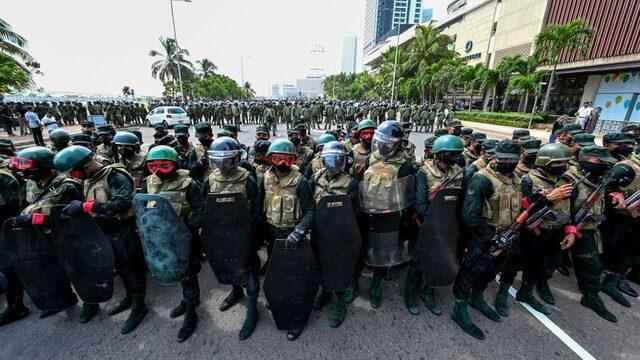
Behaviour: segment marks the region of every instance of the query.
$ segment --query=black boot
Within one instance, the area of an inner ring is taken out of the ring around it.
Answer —
[[[170,318],[176,318],[184,315],[186,311],[186,303],[183,301],[181,301],[180,304],[170,311]]]
[[[629,296],[634,298],[638,297],[638,293],[629,283],[628,279],[624,276],[620,276],[618,280],[618,283],[617,288],[623,293]]]
[[[463,300],[456,299],[453,312],[451,316],[451,319],[462,328],[463,331],[475,338],[480,340],[484,340],[485,336],[482,330],[473,323],[469,315],[468,310],[468,305],[467,301]]]
[[[253,333],[256,327],[259,317],[257,306],[257,295],[249,295],[248,300],[245,320],[241,329],[239,333],[239,339],[244,340],[248,339]]]
[[[370,304],[372,308],[376,308],[380,307],[382,300],[382,288],[383,286],[382,281],[382,277],[379,277],[374,274],[370,287]]]
[[[508,299],[509,295],[509,291],[510,285],[501,283],[498,291],[495,298],[494,305],[496,312],[502,317],[509,317],[509,301]]]
[[[612,273],[606,273],[602,285],[602,292],[608,295],[613,300],[619,304],[626,307],[631,307],[631,304],[619,290],[618,287],[618,283],[619,275]]]
[[[178,342],[183,342],[190,338],[197,328],[198,318],[195,305],[187,304],[184,318],[182,327],[179,331],[177,338]]]
[[[484,291],[473,290],[472,296],[470,304],[472,308],[476,309],[488,318],[496,322],[501,322],[501,318],[499,314],[495,310],[491,308],[485,300],[483,295]]]
[[[586,307],[591,309],[597,314],[606,320],[616,323],[617,321],[617,317],[607,309],[602,300],[597,293],[585,293],[581,300],[581,304]]]
[[[545,278],[545,280],[542,280],[536,284],[536,290],[539,297],[546,303],[550,305],[555,305],[555,299],[548,284],[548,282]]]
[[[244,296],[244,291],[242,287],[234,285],[232,290],[228,295],[223,301],[219,307],[219,310],[223,312],[226,311],[238,303],[245,295]]]
[[[9,324],[22,319],[26,317],[30,314],[30,310],[24,305],[20,298],[20,301],[12,304],[8,304],[7,308],[0,314],[0,326],[8,325]]]
[[[345,290],[344,299],[347,304],[351,304],[359,295],[359,280],[355,279],[352,288]]]
[[[148,313],[148,309],[145,303],[145,295],[134,295],[133,294],[131,304],[132,302],[131,311],[128,318],[123,325],[121,329],[121,334],[124,335],[128,334],[134,331],[139,325],[147,314]]]
[[[109,310],[107,314],[110,316],[113,316],[125,311],[131,307],[132,303],[131,297],[127,295],[124,299],[119,302],[115,307]]]
[[[344,321],[346,316],[347,310],[347,303],[345,300],[345,295],[342,293],[336,293],[336,300],[333,305],[329,317],[329,326],[332,328],[336,328],[340,326]]]
[[[435,289],[428,286],[424,288],[421,298],[426,308],[433,314],[437,316],[442,315],[442,310],[437,300],[435,293]]]
[[[546,315],[550,315],[551,313],[544,305],[537,300],[533,294],[533,287],[531,284],[523,283],[516,295],[516,300],[527,304],[537,311]]]
[[[417,272],[413,266],[409,265],[407,272],[405,281],[404,296],[404,302],[407,309],[410,314],[415,315],[419,315],[420,311],[418,305],[418,296],[417,292],[419,285],[420,279]]]
[[[81,312],[79,318],[79,322],[82,323],[87,323],[93,319],[97,314],[100,308],[98,304],[92,304],[84,303],[82,307]]]
[[[298,323],[294,321],[294,325],[291,326],[293,327],[289,329],[287,333],[287,339],[290,341],[295,341],[302,333],[304,329],[305,324],[303,323]]]
[[[318,311],[325,307],[331,300],[332,296],[332,292],[326,291],[323,288],[318,295],[314,300],[313,307],[313,309]]]

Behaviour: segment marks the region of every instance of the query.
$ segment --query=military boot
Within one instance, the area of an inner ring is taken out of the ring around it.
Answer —
[[[473,323],[469,315],[468,310],[468,304],[466,300],[462,300],[456,299],[453,312],[452,311],[451,319],[462,328],[463,331],[475,338],[480,340],[484,340],[485,336],[482,330]]]
[[[501,322],[500,315],[493,310],[484,299],[484,291],[473,290],[470,304],[472,308],[476,309],[488,318],[496,322]]]
[[[131,298],[131,311],[128,318],[123,325],[121,329],[121,334],[124,335],[128,334],[134,331],[140,324],[148,313],[148,309],[145,303],[145,295],[133,295]]]
[[[329,317],[329,326],[332,328],[336,328],[340,326],[344,321],[346,316],[347,310],[347,303],[345,300],[345,294],[337,294],[336,298],[338,299],[333,303]]]
[[[131,298],[128,294],[124,299],[119,302],[115,307],[109,310],[107,314],[110,316],[113,316],[118,314],[127,310],[132,306],[132,302]]]
[[[619,275],[612,273],[606,273],[602,285],[602,292],[608,295],[613,300],[619,304],[626,307],[631,307],[631,304],[619,290],[618,287]]]
[[[223,301],[219,307],[219,310],[223,312],[226,311],[238,303],[245,296],[243,288],[239,286],[234,285],[232,291],[228,295]]]
[[[196,306],[192,304],[186,304],[186,309],[184,318],[182,326],[178,333],[177,340],[180,343],[185,341],[190,338],[195,331],[197,327],[198,320],[198,316],[196,312]]]
[[[608,310],[604,304],[604,303],[597,293],[585,293],[582,298],[580,303],[584,306],[592,310],[601,317],[608,321],[616,323],[618,318]]]
[[[539,281],[536,285],[536,290],[539,297],[546,303],[550,305],[555,305],[555,299],[552,293],[547,280],[545,280],[547,279]]]
[[[418,274],[414,267],[410,265],[407,271],[405,282],[404,295],[404,299],[405,305],[410,314],[415,315],[419,315],[420,311],[418,305],[418,297],[417,292],[419,285],[420,279]]]
[[[8,301],[7,307],[0,315],[0,326],[8,325],[9,324],[22,319],[26,317],[30,314],[30,310],[25,306],[22,300],[22,295],[13,301]]]
[[[79,322],[82,323],[87,323],[93,319],[97,314],[99,310],[100,309],[98,304],[92,304],[84,303],[81,310],[79,318]]]
[[[638,297],[638,293],[630,284],[628,279],[624,275],[619,277],[618,282],[617,288],[623,293],[629,296],[634,298]]]
[[[359,283],[359,278],[353,281],[353,286],[345,291],[344,298],[347,304],[351,304],[359,295],[360,288]]]
[[[331,300],[332,297],[332,293],[322,288],[320,292],[316,297],[313,304],[313,309],[318,311],[325,307]]]
[[[245,340],[249,338],[255,330],[259,317],[257,306],[257,300],[258,296],[257,294],[253,295],[250,294],[248,297],[247,307],[245,320],[241,329],[239,333],[239,340]]]
[[[508,301],[510,285],[501,283],[495,298],[494,305],[496,312],[502,317],[509,317],[509,301]]]
[[[183,301],[181,301],[179,305],[172,309],[170,313],[170,318],[176,318],[184,315],[186,311],[186,303]]]
[[[431,287],[426,286],[423,291],[423,292],[420,296],[426,308],[433,314],[437,316],[442,315],[442,310],[436,298],[435,289]]]
[[[544,305],[537,300],[533,294],[533,286],[527,283],[523,283],[516,295],[516,300],[527,304],[537,311],[546,315],[550,315],[551,313]]]
[[[374,275],[374,276],[371,282],[370,289],[370,304],[372,308],[379,308],[381,304],[382,300],[382,289],[383,285],[382,282],[382,278]]]

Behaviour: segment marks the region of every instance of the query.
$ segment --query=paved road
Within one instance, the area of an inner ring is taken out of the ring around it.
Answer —
[[[103,312],[88,325],[78,324],[79,308],[40,321],[35,314],[25,320],[0,329],[0,359],[111,359],[124,360],[133,359],[360,359],[541,359],[580,359],[577,355],[546,327],[517,303],[513,304],[511,316],[497,325],[473,310],[471,316],[487,334],[486,341],[478,341],[462,333],[449,318],[452,303],[451,288],[438,289],[438,295],[445,303],[445,314],[440,317],[425,313],[413,317],[404,309],[401,292],[404,275],[403,269],[393,269],[390,281],[385,282],[383,306],[378,309],[371,309],[366,296],[370,278],[367,273],[361,282],[363,295],[350,307],[346,322],[338,329],[328,328],[326,312],[314,312],[304,333],[296,342],[287,342],[285,333],[277,331],[261,296],[259,308],[261,320],[253,337],[241,343],[237,338],[244,312],[242,305],[222,314],[217,308],[229,288],[218,284],[207,265],[203,264],[201,276],[202,304],[199,309],[200,325],[194,337],[184,344],[176,344],[175,337],[182,322],[168,318],[168,312],[180,299],[180,289],[176,287],[161,287],[149,281],[148,300],[152,311],[138,330],[130,336],[119,335],[119,329],[126,318],[126,313],[109,319]],[[640,359],[640,301],[634,298],[632,309],[622,308],[604,296],[606,304],[620,317],[617,325],[602,320],[580,305],[575,279],[556,275],[551,284],[558,303],[549,319],[596,359]],[[241,140],[248,145],[253,136],[251,131],[241,132]],[[121,282],[117,279],[115,300],[123,295]],[[412,140],[422,144],[424,134],[412,134]],[[492,284],[486,294],[492,299],[496,288]],[[151,141],[151,131],[145,130],[145,141]]]

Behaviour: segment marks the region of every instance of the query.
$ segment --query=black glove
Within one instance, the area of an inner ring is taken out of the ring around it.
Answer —
[[[30,227],[32,224],[32,218],[31,214],[27,214],[29,215],[20,215],[10,220],[10,225],[15,228]]]
[[[296,226],[296,228],[288,235],[287,240],[289,243],[294,244],[298,244],[303,241],[305,236],[305,232],[304,229],[303,229],[298,226]]]
[[[84,213],[83,212],[82,202],[78,200],[73,200],[66,206],[62,209],[62,214],[69,217],[75,217],[79,216]]]

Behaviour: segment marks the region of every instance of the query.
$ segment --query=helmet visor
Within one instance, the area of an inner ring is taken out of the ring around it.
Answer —
[[[147,168],[151,174],[161,174],[165,175],[169,174],[175,170],[176,165],[173,161],[167,160],[154,160],[147,162]]]
[[[346,162],[346,158],[343,153],[335,152],[331,152],[326,154],[322,154],[321,158],[324,166],[331,175],[334,175],[344,170]]]
[[[271,163],[275,166],[289,166],[289,167],[295,164],[296,162],[296,156],[291,154],[272,153],[274,154],[271,154]]]
[[[35,168],[35,163],[33,160],[25,158],[16,157],[12,157],[10,160],[10,164],[9,165],[10,169],[20,171],[27,170]]]

